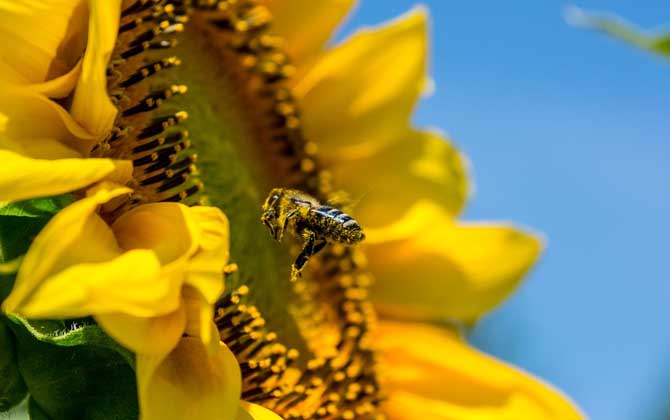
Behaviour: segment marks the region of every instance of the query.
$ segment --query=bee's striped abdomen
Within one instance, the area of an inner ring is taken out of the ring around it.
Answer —
[[[311,209],[314,216],[314,224],[328,235],[329,239],[339,242],[349,244],[357,243],[364,239],[364,235],[360,226],[354,218],[338,209],[325,205],[317,207]]]

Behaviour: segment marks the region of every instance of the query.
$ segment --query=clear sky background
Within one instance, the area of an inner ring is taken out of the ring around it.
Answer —
[[[539,266],[515,296],[485,320],[472,334],[474,345],[551,381],[572,396],[593,420],[644,420],[667,419],[670,396],[670,220],[670,63],[594,33],[571,27],[561,18],[566,2],[549,0],[478,1],[424,0],[432,15],[432,71],[437,87],[434,95],[422,102],[414,122],[420,126],[438,126],[447,131],[472,160],[477,190],[464,216],[471,220],[512,220],[546,233],[549,245]],[[647,28],[670,24],[669,0],[583,0],[575,4],[586,9],[611,10]],[[344,30],[379,23],[413,7],[415,0],[363,0]]]

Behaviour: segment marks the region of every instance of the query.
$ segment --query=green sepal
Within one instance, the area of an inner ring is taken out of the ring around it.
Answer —
[[[73,198],[71,194],[64,195],[7,203],[0,205],[0,216],[32,217],[37,218],[49,218],[56,213],[73,202]]]
[[[16,348],[14,337],[4,317],[0,316],[0,408],[0,412],[5,412],[21,402],[25,397],[27,393],[26,386],[20,374],[17,362]]]
[[[88,319],[63,321],[59,320],[28,320],[15,314],[8,315],[10,320],[24,327],[26,331],[39,341],[63,347],[84,346],[96,346],[106,348],[115,352],[133,369],[135,365],[135,358],[133,353],[119,344],[111,338],[97,325]]]
[[[137,393],[134,373],[127,360],[116,351],[105,345],[91,345],[91,337],[100,337],[102,331],[96,332],[94,325],[83,326],[48,338],[52,342],[36,340],[35,333],[43,337],[47,336],[46,330],[56,328],[59,323],[55,322],[47,328],[46,324],[36,325],[19,322],[14,318],[11,328],[16,337],[19,370],[32,398],[29,407],[31,418],[56,420],[84,418],[94,420],[111,419],[138,419]],[[86,345],[78,345],[77,342],[82,342]],[[26,327],[33,328],[30,333]]]

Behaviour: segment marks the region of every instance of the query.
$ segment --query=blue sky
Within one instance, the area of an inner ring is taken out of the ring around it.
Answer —
[[[477,191],[464,216],[472,220],[511,220],[544,232],[550,240],[543,260],[519,292],[475,329],[472,339],[476,346],[550,380],[573,397],[593,420],[659,419],[670,398],[670,300],[669,246],[670,182],[670,63],[599,35],[568,26],[561,16],[566,2],[547,0],[520,0],[503,2],[430,0],[422,2],[432,11],[432,72],[437,87],[434,95],[422,102],[415,118],[415,125],[443,127],[472,160]],[[670,4],[666,0],[606,1],[584,0],[576,4],[587,9],[610,10],[647,28],[670,24]],[[416,2],[409,0],[364,0],[343,31],[381,22],[411,8]]]

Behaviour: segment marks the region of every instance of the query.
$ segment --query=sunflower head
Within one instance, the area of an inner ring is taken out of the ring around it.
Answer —
[[[0,199],[11,201],[67,193],[73,202],[50,219],[28,248],[3,309],[22,325],[32,325],[24,319],[87,319],[102,337],[112,336],[116,352],[133,351],[140,415],[146,419],[160,418],[347,419],[406,418],[422,386],[387,372],[393,358],[376,348],[394,334],[413,335],[401,324],[378,323],[378,315],[416,320],[471,322],[506,297],[540,253],[538,239],[512,228],[461,225],[454,221],[467,196],[467,166],[458,151],[439,135],[409,128],[409,117],[426,84],[426,15],[422,8],[381,29],[362,31],[346,43],[328,50],[324,43],[352,1],[256,0],[134,0],[102,2],[81,0],[70,7],[52,5],[68,19],[48,29],[62,40],[26,79],[6,79],[10,100],[0,101],[2,151],[11,164],[0,171]],[[429,331],[409,347],[407,360],[421,367],[427,356],[418,350],[433,343],[470,354],[456,337],[432,340]],[[573,410],[561,400],[529,386],[531,397],[522,400],[537,413]],[[449,363],[422,370],[418,382],[454,368]],[[425,418],[454,418],[451,408],[427,409]],[[23,4],[13,7],[0,4],[20,17],[31,16]],[[37,116],[46,118],[38,128],[16,123]],[[36,405],[54,413],[52,402],[35,394]],[[58,53],[65,44],[78,51],[78,59]],[[500,393],[490,397],[506,413],[522,412],[500,404]],[[360,207],[341,197],[363,196]],[[510,395],[519,377],[509,373]],[[436,399],[458,401],[447,391]],[[487,269],[501,261],[503,269]]]

